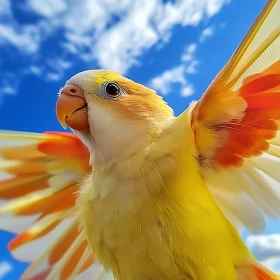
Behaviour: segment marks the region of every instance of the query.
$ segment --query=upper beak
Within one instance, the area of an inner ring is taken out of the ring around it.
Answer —
[[[73,129],[81,131],[88,131],[89,129],[88,115],[87,108],[87,104],[84,97],[82,89],[74,85],[66,85],[61,91],[58,99],[56,105],[56,113],[58,120],[64,129],[66,129],[67,125]]]

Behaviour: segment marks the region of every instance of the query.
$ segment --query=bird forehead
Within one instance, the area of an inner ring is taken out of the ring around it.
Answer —
[[[99,72],[101,73],[98,73],[94,76],[94,80],[97,85],[99,86],[105,82],[108,81],[114,81],[118,79],[119,77],[120,79],[120,74],[116,72],[104,72],[106,73]]]
[[[88,83],[95,84],[98,86],[99,86],[104,83],[104,82],[109,80],[113,81],[121,77],[119,73],[113,71],[99,70],[86,70],[88,71],[83,71],[76,74],[70,78],[67,82],[67,84],[71,84],[71,83],[75,84]]]

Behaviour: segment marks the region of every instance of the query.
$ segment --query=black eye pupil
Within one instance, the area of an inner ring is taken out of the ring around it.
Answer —
[[[120,91],[119,87],[116,85],[112,83],[111,83],[107,85],[106,88],[106,92],[108,95],[115,96],[119,95]]]

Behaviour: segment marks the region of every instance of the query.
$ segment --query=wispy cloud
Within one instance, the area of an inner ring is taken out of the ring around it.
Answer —
[[[0,28],[0,46],[12,46],[18,51],[24,54],[33,53],[38,51],[40,42],[41,41],[40,32],[41,23],[38,25],[34,25],[30,24],[22,25],[14,18],[12,10],[12,2],[9,0],[1,0],[0,17],[1,17]]]
[[[184,51],[182,55],[181,56],[181,60],[184,61],[192,61],[194,57],[192,56],[194,56],[194,52],[195,52],[197,48],[197,44],[193,43],[191,44],[190,44],[186,46]]]
[[[27,68],[21,73],[27,74],[31,74],[40,77],[44,78],[47,81],[56,81],[60,80],[63,76],[65,71],[66,70],[72,67],[73,63],[69,60],[68,60],[61,58],[52,58],[47,61],[44,65],[37,65],[33,64],[31,65]]]
[[[4,261],[0,261],[0,279],[3,279],[12,269],[12,265],[8,262]]]
[[[54,59],[50,59],[46,64],[47,72],[42,74],[45,75],[45,79],[48,81],[55,81],[59,80],[63,77],[65,70],[66,70],[72,67],[73,63],[69,60],[64,59],[60,58],[52,58]]]
[[[214,28],[212,27],[208,27],[204,29],[201,34],[200,38],[200,42],[204,42],[207,38],[212,37],[214,33]]]
[[[169,94],[171,90],[173,85],[178,83],[181,87],[181,94],[184,95],[192,95],[193,91],[192,86],[188,84],[187,80],[185,78],[185,67],[182,65],[175,67],[165,71],[160,75],[152,79],[150,83],[151,87],[158,91],[160,94],[164,95]]]
[[[181,63],[171,68],[166,70],[157,76],[152,79],[148,84],[161,94],[165,95],[171,92],[174,85],[179,84],[180,86],[180,95],[184,97],[190,96],[194,94],[195,90],[194,86],[188,81],[188,75],[197,73],[197,68],[199,64],[199,61],[196,56],[196,52],[199,46],[204,43],[207,38],[213,36],[214,32],[214,26],[209,26],[203,29],[196,43],[192,43],[186,46],[181,56]],[[219,7],[214,5],[209,8],[211,12],[209,12],[210,14],[217,10]]]
[[[195,52],[197,48],[197,44],[193,43],[191,44],[186,46],[186,47],[182,55],[181,56],[181,60],[184,65],[185,69],[185,72],[188,74],[195,74],[197,71],[197,66],[199,65],[199,61],[195,58]]]
[[[125,5],[121,5],[116,1],[111,1],[112,16],[105,18],[105,22],[111,22],[113,16],[116,16],[115,12],[122,13],[122,17],[110,27],[104,23],[103,19],[104,26],[97,26],[96,36],[97,40],[92,42],[92,58],[97,60],[100,67],[113,69],[125,73],[132,66],[138,63],[140,58],[146,50],[159,43],[161,44],[168,41],[172,33],[173,27],[177,25],[186,26],[196,26],[202,21],[203,17],[210,17],[217,13],[226,2],[225,0],[195,1],[186,1],[178,0],[173,3],[156,0],[140,0],[138,1],[124,1]],[[100,11],[103,11],[104,7],[103,5]]]
[[[175,85],[179,85],[179,92],[181,96],[186,97],[193,95],[195,91],[194,86],[188,81],[187,76],[191,74],[195,74],[197,71],[197,66],[200,64],[195,55],[198,46],[196,43],[192,43],[187,45],[184,50],[181,56],[181,63],[178,65],[170,69],[168,69],[152,79],[149,83],[150,86],[161,94],[164,95],[171,93],[172,90]]]
[[[197,26],[203,19],[211,17],[219,12],[222,7],[229,0],[192,0],[188,1],[178,0],[168,2],[161,0],[141,0],[137,1],[129,0],[122,1],[112,0],[80,1],[51,0],[43,2],[34,0],[26,0],[24,5],[12,0],[1,0],[0,15],[1,19],[0,28],[0,47],[14,49],[14,55],[20,54],[28,57],[23,64],[20,73],[23,75],[27,73],[36,75],[48,80],[55,80],[63,78],[64,72],[69,68],[80,62],[85,62],[90,67],[94,65],[100,68],[107,68],[125,73],[134,65],[139,64],[139,60],[152,46],[166,43],[172,35],[172,30],[176,25],[187,26]],[[19,22],[14,14],[14,6],[23,13],[36,15],[34,22]],[[48,63],[50,59],[58,58],[66,63],[59,64],[55,69]],[[194,71],[194,64],[189,69],[190,73]],[[64,66],[71,61],[71,66]],[[55,57],[50,58],[50,54]]]
[[[18,88],[19,84],[18,77],[16,74],[12,73],[7,73],[3,74],[0,80],[0,105],[4,95],[13,95],[17,93]]]
[[[276,271],[280,272],[280,234],[270,234],[268,235],[261,235],[253,236],[253,235],[246,238],[246,242],[254,255],[262,264],[266,266],[275,271]]]
[[[153,78],[148,84],[159,93],[163,95],[169,94],[172,90],[172,87],[176,84],[180,86],[180,95],[186,97],[192,95],[194,92],[194,87],[187,81],[186,74],[196,73],[195,66],[199,63],[194,57],[194,53],[196,49],[196,44],[191,44],[186,47],[184,52],[181,57],[182,63],[179,65],[165,71],[159,75]]]
[[[30,8],[33,11],[39,15],[46,17],[52,17],[57,16],[67,10],[67,5],[65,0],[54,0],[42,1],[32,0],[28,0],[27,3],[26,7]]]

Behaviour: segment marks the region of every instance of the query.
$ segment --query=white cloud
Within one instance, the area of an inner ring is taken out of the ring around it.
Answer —
[[[181,91],[181,95],[184,97],[188,97],[194,94],[195,91],[193,85],[189,84],[188,84],[184,86]]]
[[[47,72],[43,74],[45,77],[47,81],[57,81],[63,78],[65,70],[69,69],[74,64],[70,61],[62,58],[52,58],[54,59],[49,59],[47,63],[46,64],[48,71],[44,71]]]
[[[206,0],[207,4],[207,16],[210,17],[214,15],[220,11],[220,10],[224,4],[228,4],[230,1],[231,0],[227,0],[223,1],[219,0],[208,1]]]
[[[246,238],[246,242],[251,250],[254,256],[264,265],[273,270],[279,270],[280,264],[280,234],[271,234],[269,235],[255,235],[257,236],[252,235]]]
[[[33,65],[31,65],[27,70],[28,73],[31,73],[37,76],[41,76],[42,74],[43,69],[42,68],[41,66]]]
[[[22,52],[31,53],[38,51],[40,38],[40,35],[36,26],[33,26],[29,25],[21,27],[17,25],[13,26],[9,26],[4,24],[0,24],[0,45],[9,44],[15,47]]]
[[[196,52],[198,47],[198,43],[192,43],[186,46],[181,56],[181,63],[171,68],[166,70],[162,73],[152,79],[149,83],[150,86],[156,90],[161,94],[165,95],[171,92],[173,84],[179,84],[181,89],[180,90],[180,94],[184,97],[188,97],[194,94],[195,90],[193,85],[188,82],[187,75],[190,74],[197,74],[197,66],[200,64],[196,57]],[[206,27],[202,32],[198,40],[202,44],[207,38],[213,35],[214,27]],[[208,11],[209,15],[219,7],[217,3],[216,4],[207,8],[211,10]]]
[[[12,266],[9,262],[3,261],[1,261],[0,264],[0,279],[2,279],[12,270]]]
[[[79,51],[77,47],[71,43],[69,42],[65,42],[61,43],[61,45],[65,50],[71,54],[78,54]]]
[[[116,1],[118,0],[84,0],[83,2],[71,1],[68,6],[68,10],[63,19],[63,24],[67,31],[78,36],[87,34],[90,35],[98,34],[104,31],[108,25],[108,24],[112,22],[114,16],[122,18],[129,14],[134,2],[130,0]],[[84,19],[77,24],[77,19],[82,19],[80,18]],[[112,27],[114,26],[112,23]]]
[[[51,26],[48,22],[44,21],[40,21],[35,24],[23,24],[17,21],[14,17],[11,4],[11,0],[0,0],[0,15],[1,19],[0,26],[0,46],[12,46],[17,49],[20,53],[33,55],[39,52],[41,43],[43,38],[49,36],[53,31]]]
[[[152,79],[149,83],[149,85],[159,93],[163,95],[167,95],[167,94],[171,93],[172,87],[176,84],[180,86],[180,92],[181,96],[185,97],[190,96],[195,93],[194,92],[194,88],[187,80],[185,76],[186,72],[186,69],[184,65],[180,65],[173,68],[167,70]]]
[[[154,45],[159,39],[158,35],[155,29],[151,24],[151,20],[154,16],[157,8],[157,1],[138,0],[140,1],[134,1],[130,8],[130,12],[118,23],[103,34],[100,37],[96,44],[95,52],[96,58],[102,68],[112,69],[117,70],[123,73],[127,71],[129,67],[137,63],[137,58],[147,49]]]
[[[73,63],[70,61],[66,59],[62,58],[51,58],[44,64],[46,65],[34,65],[36,64],[31,65],[21,73],[26,74],[32,74],[39,77],[43,77],[46,81],[58,81],[62,79],[64,75],[65,70],[66,70],[72,67]]]
[[[269,235],[259,235],[253,236],[255,235],[249,236],[246,240],[246,241],[248,245],[251,249],[255,256],[260,260],[264,260],[268,258],[269,257],[279,257],[280,259],[280,234],[271,234]]]
[[[187,45],[182,55],[181,56],[181,61],[184,63],[185,67],[185,72],[189,74],[194,74],[197,72],[196,67],[198,66],[199,62],[196,58],[195,60],[195,52],[197,49],[197,44],[194,43]]]
[[[10,1],[8,0],[0,0],[0,13],[1,17],[5,16],[5,15],[9,14],[10,8]]]
[[[178,24],[184,26],[196,26],[201,22],[203,18],[209,18],[219,12],[223,5],[227,3],[227,0],[187,0],[189,1],[182,0],[178,0],[172,3],[168,2],[164,5],[159,5],[157,14],[156,18],[159,32],[166,37],[168,37],[173,26]]]
[[[67,9],[67,5],[65,0],[52,0],[44,1],[32,0],[28,0],[27,5],[27,7],[31,8],[33,11],[40,15],[47,17],[53,17],[63,12]]]
[[[54,73],[51,72],[47,73],[46,78],[47,81],[59,81],[61,79],[61,75],[57,74],[59,73]]]
[[[88,69],[95,67],[116,70],[124,74],[133,66],[141,63],[141,57],[152,47],[166,44],[172,34],[172,30],[176,25],[185,26],[196,26],[202,21],[215,15],[229,0],[175,0],[171,2],[162,0],[141,0],[137,1],[129,0],[118,1],[114,0],[86,0],[82,1],[68,0],[51,0],[47,1],[27,0],[22,4],[9,0],[0,0],[0,47],[18,51],[21,55],[25,55],[24,65],[19,66],[18,75],[32,74],[46,80],[56,81],[62,79],[66,70],[76,63],[85,62]],[[185,55],[183,61],[188,66],[184,66],[186,73],[195,73],[198,62],[191,58],[196,48],[195,43]],[[36,22],[32,23],[19,22],[15,16],[13,6],[20,8],[23,13],[36,14]],[[178,83],[182,85],[182,94],[187,95],[192,92],[191,87],[186,87],[188,81]],[[17,87],[2,86],[2,91],[11,94]],[[57,45],[54,49],[52,44]]]
[[[152,79],[150,83],[152,88],[153,88],[158,91],[162,94],[165,95],[171,92],[171,86],[174,84],[180,84],[181,86],[185,86],[187,82],[186,82],[184,74],[185,70],[183,66],[179,66],[165,71],[160,75]]]
[[[181,60],[184,61],[189,61],[193,60],[193,56],[195,51],[197,48],[197,44],[193,43],[191,44],[189,44],[185,49],[181,57]]]
[[[186,66],[186,73],[190,74],[194,74],[197,73],[197,69],[195,68],[199,65],[199,61],[195,60],[192,60],[189,65]]]
[[[76,54],[82,59],[96,59],[101,68],[111,68],[125,73],[132,65],[136,64],[143,53],[152,46],[163,41],[167,41],[170,36],[172,29],[175,25],[198,25],[202,19],[211,17],[218,12],[228,0],[177,0],[171,3],[160,0],[141,0],[137,1],[129,0],[120,1],[114,0],[94,0],[76,1],[54,0],[44,1],[28,0],[23,9],[29,13],[33,12],[43,17],[35,24],[19,24],[13,16],[10,1],[2,0],[1,12],[6,14],[8,20],[0,26],[0,43],[14,46],[21,51],[32,53],[37,52],[44,41],[59,29],[61,33],[61,44],[68,51]]]
[[[139,57],[149,48],[157,43],[168,41],[171,35],[172,28],[176,25],[187,26],[195,26],[201,22],[204,17],[210,17],[217,13],[220,9],[227,1],[225,0],[192,0],[186,1],[182,0],[178,0],[173,3],[169,2],[164,2],[157,0],[141,0],[137,1],[124,1],[131,4],[126,8],[130,8],[117,24],[100,35],[94,50],[99,65],[104,68],[111,68],[125,73],[130,67],[138,62]]]
[[[19,82],[18,76],[13,73],[7,73],[3,74],[0,80],[0,104],[2,100],[2,99],[4,95],[13,95],[17,93]]]
[[[201,34],[200,38],[200,42],[204,42],[207,38],[212,37],[214,32],[214,28],[212,27],[208,27],[204,29]]]
[[[150,86],[161,94],[165,95],[170,93],[172,89],[173,85],[178,84],[180,87],[180,92],[181,96],[186,97],[193,95],[195,90],[193,86],[188,81],[186,75],[189,74],[196,74],[196,67],[199,63],[195,56],[195,52],[197,48],[197,44],[193,43],[186,46],[184,51],[181,57],[181,64],[174,67],[165,71],[159,75],[153,78],[149,83]]]

